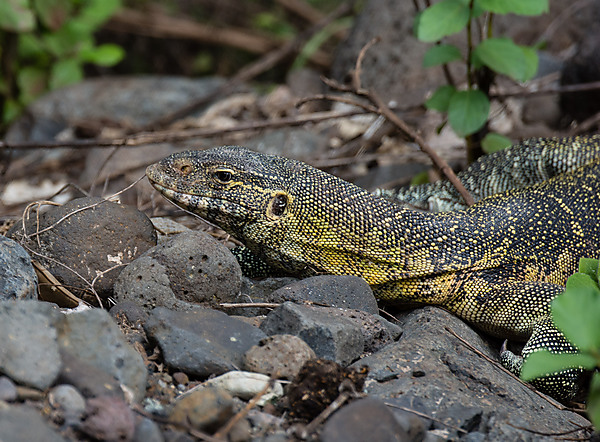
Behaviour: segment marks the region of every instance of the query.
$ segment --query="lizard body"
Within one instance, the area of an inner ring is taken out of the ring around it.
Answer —
[[[241,241],[253,252],[269,264],[290,273],[301,275],[321,273],[357,275],[363,277],[381,300],[409,304],[428,304],[441,306],[492,335],[529,342],[523,352],[524,356],[543,346],[562,353],[576,351],[549,322],[550,301],[562,291],[567,277],[576,271],[579,257],[596,257],[600,249],[600,226],[597,215],[600,208],[600,160],[524,189],[516,189],[486,198],[470,208],[459,212],[433,213],[415,211],[371,194],[356,186],[298,161],[254,152],[238,147],[220,147],[205,151],[191,151],[174,154],[147,168],[147,175],[154,187],[176,204],[216,224]],[[569,397],[574,393],[574,372],[543,378],[542,388],[558,397]],[[520,370],[521,358],[505,351],[502,361],[516,372]]]

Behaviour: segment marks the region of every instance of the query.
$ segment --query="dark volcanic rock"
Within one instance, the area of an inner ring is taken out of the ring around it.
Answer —
[[[37,299],[37,277],[31,261],[31,257],[27,253],[24,248],[14,241],[1,235],[0,236],[0,299],[4,300],[13,299]]]
[[[318,357],[334,361],[344,366],[356,359],[362,354],[364,347],[364,338],[360,328],[356,323],[344,317],[332,315],[333,308],[298,305],[290,302],[286,302],[270,313],[261,325],[261,329],[269,335],[282,334],[291,334],[299,337],[307,343],[314,351]]]
[[[377,302],[370,287],[365,280],[357,276],[343,275],[319,275],[294,282],[276,290],[268,298],[268,302],[281,303],[287,301],[299,303],[307,301],[324,306],[361,310],[373,314],[378,314]]]
[[[190,310],[203,305],[217,307],[220,302],[232,302],[237,299],[241,285],[241,271],[238,263],[226,247],[204,232],[190,231],[177,235],[172,239],[153,248],[131,264],[122,272],[115,285],[115,297],[118,302],[133,301],[149,310],[158,306],[176,310]]]
[[[144,328],[149,337],[157,341],[162,350],[166,364],[173,369],[189,374],[204,377],[221,374],[231,370],[235,370],[242,366],[244,353],[251,347],[267,336],[259,329],[239,320],[230,317],[219,311],[208,309],[185,312],[178,312],[159,307],[153,311]]]
[[[82,281],[79,274],[90,283],[95,280],[94,288],[100,297],[104,299],[113,294],[113,284],[124,266],[148,249],[156,244],[156,237],[153,226],[145,214],[132,207],[105,201],[100,198],[79,198],[59,207],[52,207],[39,216],[40,223],[38,227],[35,214],[26,220],[25,227],[28,235],[51,226],[62,219],[62,221],[48,230],[28,240],[23,236],[22,223],[16,223],[9,232],[9,236],[22,242],[35,251],[52,259],[45,259],[41,256],[36,257],[55,277],[77,295],[91,302],[96,302],[95,298],[89,294],[89,286]],[[86,207],[99,204],[91,208]]]
[[[490,358],[497,359],[498,351],[489,347],[478,334],[463,322],[448,312],[432,307],[426,307],[407,314],[403,324],[404,333],[398,341],[388,345],[372,355],[352,365],[357,367],[366,365],[371,369],[364,389],[369,395],[381,398],[389,403],[412,409],[437,419],[433,424],[434,428],[449,432],[449,437],[454,439],[462,435],[438,422],[443,422],[468,432],[485,433],[488,440],[537,440],[531,433],[517,429],[521,427],[540,432],[559,432],[574,429],[576,425],[589,425],[583,417],[568,411],[562,411],[500,368],[485,360],[464,345],[449,329]]]

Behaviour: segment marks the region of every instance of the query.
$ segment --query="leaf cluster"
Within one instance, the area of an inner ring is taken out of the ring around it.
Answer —
[[[415,33],[418,39],[425,42],[438,42],[425,53],[423,62],[425,67],[433,67],[455,62],[464,62],[467,67],[467,90],[459,90],[452,83],[438,88],[425,104],[430,109],[448,113],[448,122],[456,133],[461,136],[468,136],[480,130],[488,120],[490,107],[488,85],[477,84],[478,73],[485,69],[495,74],[505,75],[518,82],[527,81],[535,75],[538,65],[538,56],[533,48],[516,44],[509,38],[493,38],[492,33],[492,18],[494,14],[538,15],[548,11],[548,0],[443,0],[425,9],[415,18]],[[446,37],[463,31],[467,33],[467,54],[463,55],[458,47],[452,44],[443,44],[442,40]],[[483,147],[488,153],[510,145],[510,140],[496,135],[494,139],[483,142]],[[486,32],[480,28],[480,40],[478,44],[473,43],[472,30],[473,22],[479,19],[485,19]]]
[[[0,55],[2,59],[3,73],[0,79],[0,96],[3,102],[3,123],[9,122],[20,110],[43,92],[80,81],[83,77],[83,67],[86,62],[101,66],[111,66],[119,62],[125,54],[121,47],[111,44],[96,45],[93,34],[121,5],[121,0],[1,0],[0,5]]]
[[[522,368],[521,377],[526,381],[571,368],[579,368],[590,370],[600,367],[600,297],[599,260],[584,258],[579,261],[579,272],[570,276],[567,282],[565,292],[552,301],[551,311],[554,324],[580,352],[572,354],[559,354],[544,350],[537,351],[529,355]],[[589,416],[596,428],[600,428],[600,372],[596,371],[592,377],[587,407]]]

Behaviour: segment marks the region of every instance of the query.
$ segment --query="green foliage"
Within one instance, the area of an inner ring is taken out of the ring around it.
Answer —
[[[489,74],[483,71],[491,71],[492,80],[495,75],[504,75],[518,82],[527,81],[535,75],[538,65],[538,56],[533,48],[515,44],[512,40],[505,38],[493,38],[491,29],[481,33],[481,41],[475,42],[471,30],[478,19],[486,22],[478,27],[492,26],[492,14],[501,14],[538,15],[548,11],[548,0],[443,0],[428,7],[415,18],[415,35],[423,42],[439,42],[425,53],[423,63],[426,68],[460,61],[466,65],[467,77],[464,82],[467,86],[467,91],[458,91],[451,85],[440,86],[425,103],[427,108],[447,112],[450,125],[457,134],[466,137],[479,131],[484,127],[489,117],[490,102],[489,95]],[[456,46],[449,44],[441,44],[444,38],[463,31],[467,34],[467,54],[462,54]],[[490,138],[483,147],[487,151],[495,151],[502,147],[510,144],[499,138]]]
[[[583,258],[579,263],[579,271],[570,277],[567,282],[565,292],[553,300],[551,308],[553,323],[580,352],[575,354],[555,354],[546,350],[534,352],[528,356],[522,368],[521,377],[525,380],[529,380],[571,368],[579,368],[590,370],[600,367],[600,330],[598,319],[600,315],[600,284],[598,276],[599,260]],[[600,372],[596,371],[592,377],[587,404],[588,408],[588,414],[596,429],[600,428]]]
[[[80,81],[83,77],[83,66],[87,63],[103,66],[111,66],[119,62],[124,56],[124,50],[118,46],[110,44],[96,45],[93,34],[121,5],[121,0],[2,0],[0,4],[0,53],[4,70],[0,79],[0,98],[3,109],[2,123],[6,123],[16,116],[22,108],[44,92]]]
[[[500,151],[512,145],[512,141],[508,138],[499,134],[495,133],[488,133],[483,139],[481,143],[483,151],[488,154]]]

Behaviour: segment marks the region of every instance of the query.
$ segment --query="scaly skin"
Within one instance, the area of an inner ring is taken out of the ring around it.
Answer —
[[[273,267],[298,275],[323,273],[356,275],[364,278],[382,301],[441,306],[494,336],[528,342],[523,352],[524,356],[542,347],[557,352],[576,352],[549,321],[550,301],[562,291],[567,277],[576,271],[579,257],[596,257],[600,249],[600,224],[597,217],[600,207],[600,160],[528,188],[510,191],[486,198],[466,211],[441,213],[417,212],[375,196],[356,186],[298,161],[254,152],[238,147],[220,147],[205,151],[191,151],[174,154],[149,167],[146,173],[152,185],[168,199],[216,224],[241,241],[253,252]],[[538,380],[536,385],[558,398],[569,398],[574,394],[576,369]],[[505,351],[502,361],[518,373],[522,359]]]

